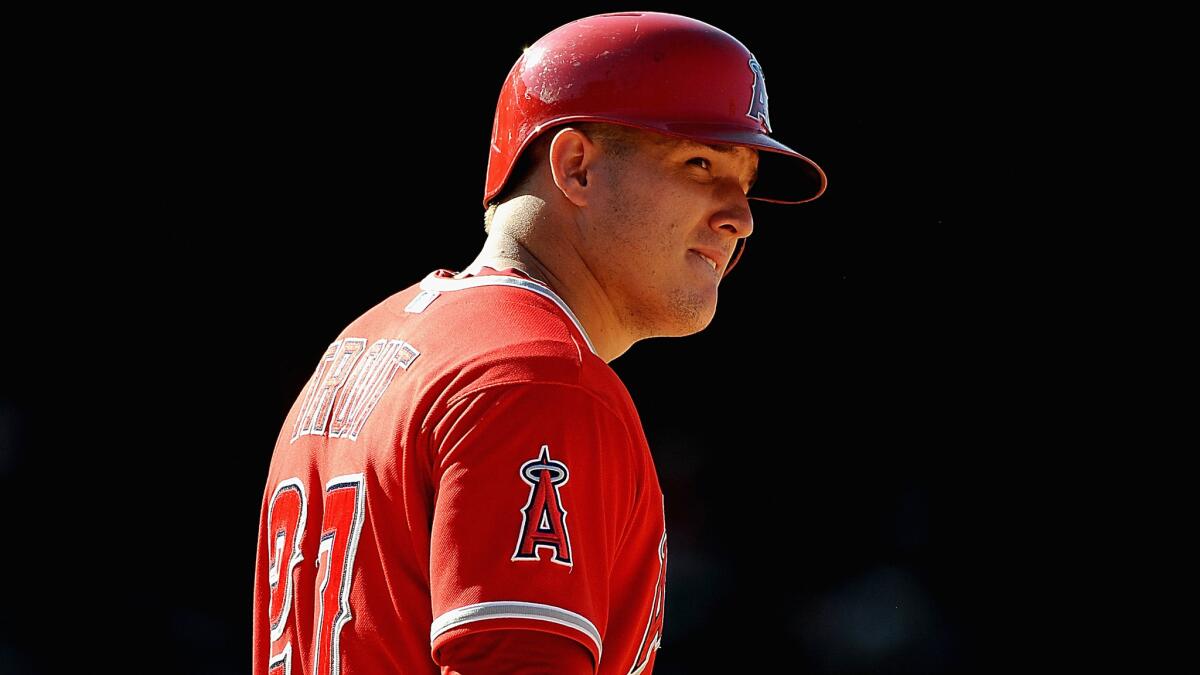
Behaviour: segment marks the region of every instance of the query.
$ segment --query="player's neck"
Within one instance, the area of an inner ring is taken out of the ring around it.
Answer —
[[[559,285],[553,275],[530,253],[514,241],[498,237],[490,237],[484,247],[470,265],[457,274],[454,278],[462,278],[478,274],[483,267],[490,267],[498,271],[511,268],[518,270],[536,281],[553,289]]]
[[[587,333],[598,355],[607,363],[621,355],[632,345],[632,341],[625,338],[608,297],[589,274],[555,274],[553,260],[547,260],[509,236],[494,230],[475,260],[459,274],[458,278],[477,273],[485,266],[500,270],[513,267],[548,287],[567,304]]]

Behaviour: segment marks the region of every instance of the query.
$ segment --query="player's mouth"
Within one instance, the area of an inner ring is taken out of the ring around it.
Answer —
[[[711,267],[714,272],[721,266],[715,254],[702,252],[696,249],[690,249],[689,252],[702,260]]]

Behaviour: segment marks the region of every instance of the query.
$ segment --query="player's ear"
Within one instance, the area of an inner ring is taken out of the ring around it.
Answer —
[[[594,181],[596,160],[598,155],[598,145],[582,131],[574,127],[564,127],[556,132],[550,146],[548,158],[553,183],[566,199],[581,207],[587,205],[589,187]]]

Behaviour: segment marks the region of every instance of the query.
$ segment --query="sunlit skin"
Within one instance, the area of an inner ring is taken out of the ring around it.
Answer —
[[[486,244],[466,272],[475,272],[482,264],[498,268],[514,267],[547,284],[569,305],[587,332],[601,358],[610,363],[640,340],[652,337],[690,335],[706,328],[715,314],[720,277],[728,265],[738,239],[750,236],[754,224],[746,195],[757,173],[758,151],[740,146],[709,146],[650,132],[638,131],[634,152],[621,156],[576,128],[566,127],[555,132],[545,160],[534,171],[526,187],[496,210]],[[692,250],[704,249],[718,257],[715,270]]]

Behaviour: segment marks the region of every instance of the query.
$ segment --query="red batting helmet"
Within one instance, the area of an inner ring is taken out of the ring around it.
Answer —
[[[501,192],[523,150],[544,131],[567,122],[590,121],[620,124],[702,142],[740,145],[760,150],[759,177],[748,198],[775,203],[796,204],[813,200],[822,194],[828,181],[818,164],[772,138],[762,66],[740,41],[716,27],[685,16],[653,12],[607,13],[572,21],[548,33],[524,51],[509,72],[497,102],[483,203],[485,208]],[[740,256],[740,249],[725,271],[727,275]]]

